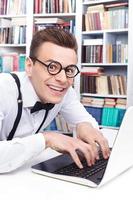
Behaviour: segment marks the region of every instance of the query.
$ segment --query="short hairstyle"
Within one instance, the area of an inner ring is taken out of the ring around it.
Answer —
[[[68,48],[73,49],[77,54],[77,42],[75,36],[68,31],[65,30],[60,28],[47,28],[36,32],[33,36],[31,43],[30,50],[30,55],[29,55],[34,62],[34,60],[33,58],[37,56],[37,52],[39,47],[45,42],[50,42],[54,44],[59,45],[59,46]]]

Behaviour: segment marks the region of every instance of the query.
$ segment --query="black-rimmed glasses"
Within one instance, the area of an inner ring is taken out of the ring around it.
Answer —
[[[32,59],[39,62],[40,63],[44,66],[47,67],[47,70],[49,74],[54,75],[55,75],[61,72],[61,70],[64,70],[67,77],[69,78],[73,78],[80,72],[77,66],[72,64],[67,66],[64,68],[62,67],[61,63],[57,62],[58,61],[53,61],[48,64],[46,64],[40,60],[35,57],[31,57],[31,59]]]

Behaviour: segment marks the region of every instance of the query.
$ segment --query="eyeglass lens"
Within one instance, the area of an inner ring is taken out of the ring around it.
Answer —
[[[66,68],[62,68],[62,65],[60,63],[56,62],[52,62],[48,65],[48,69],[49,73],[53,74],[57,74],[63,69],[64,69],[67,77],[74,77],[79,72],[77,66],[73,65],[67,66]]]

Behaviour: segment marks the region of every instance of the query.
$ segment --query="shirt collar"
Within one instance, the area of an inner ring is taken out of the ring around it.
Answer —
[[[36,101],[40,101],[33,87],[29,78],[26,74],[26,72],[22,72],[18,74],[20,80],[21,86],[21,90],[23,102],[23,106],[26,107],[33,107],[36,102]]]

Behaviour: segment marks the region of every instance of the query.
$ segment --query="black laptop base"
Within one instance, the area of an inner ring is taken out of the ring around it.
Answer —
[[[61,175],[64,175],[78,177],[90,180],[98,185],[101,181],[105,171],[108,161],[108,159],[104,159],[101,154],[100,156],[100,159],[95,162],[95,165],[94,165],[90,167],[87,164],[86,160],[82,158],[81,158],[82,160],[81,161],[84,167],[82,168],[84,169],[79,169],[75,163],[73,161],[70,155],[68,154],[64,154],[59,156],[58,156],[43,162],[36,165],[32,166],[33,169],[42,170],[40,171],[48,172]]]
[[[90,180],[95,183],[98,184],[100,183],[103,177],[107,164],[108,160],[106,160],[102,158],[97,161],[96,161],[95,165],[94,165],[90,167],[87,164],[86,159],[82,160],[83,168],[81,169],[80,170],[74,162],[71,164],[67,166],[63,167],[59,169],[54,172],[56,174],[72,176],[77,177],[84,178]]]

